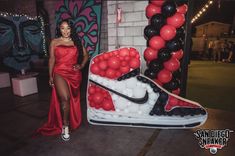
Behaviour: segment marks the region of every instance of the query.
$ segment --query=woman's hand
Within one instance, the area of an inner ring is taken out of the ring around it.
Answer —
[[[49,84],[52,88],[54,86],[54,82],[53,77],[50,77],[49,80]]]
[[[76,70],[81,70],[83,67],[83,65],[81,65],[77,64],[73,66],[73,70],[78,71]]]

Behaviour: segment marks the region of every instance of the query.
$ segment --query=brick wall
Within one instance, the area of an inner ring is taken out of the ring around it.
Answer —
[[[104,52],[108,50],[108,28],[107,30],[108,24],[108,15],[107,17],[108,12],[107,5],[107,1],[102,1],[102,6],[101,21],[101,27],[100,42],[100,53]]]
[[[112,50],[115,49],[119,47],[134,47],[140,52],[142,61],[143,61],[143,53],[146,47],[146,40],[144,37],[144,28],[148,25],[148,21],[145,15],[145,9],[148,4],[148,1],[107,1],[108,13],[108,50]],[[116,22],[116,6],[122,9],[122,20],[121,22],[117,27]],[[145,69],[145,65],[143,62],[142,67],[143,71]]]

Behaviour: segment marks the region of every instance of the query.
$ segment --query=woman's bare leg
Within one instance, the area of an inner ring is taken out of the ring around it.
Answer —
[[[64,126],[68,126],[69,124],[69,120],[70,104],[70,95],[69,88],[67,83],[60,75],[56,74],[55,74],[54,78],[54,82],[57,94],[60,104],[61,108],[61,112],[63,124]]]

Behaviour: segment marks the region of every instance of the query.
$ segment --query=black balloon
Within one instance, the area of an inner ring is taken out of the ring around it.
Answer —
[[[158,59],[163,62],[169,60],[171,57],[171,53],[170,49],[166,48],[163,48],[159,50],[158,53]]]
[[[188,2],[188,0],[177,0],[176,3],[179,7],[180,6],[184,4],[187,4]]]
[[[181,70],[180,69],[172,73],[173,77],[173,78],[180,79],[181,77]]]
[[[179,28],[176,30],[176,38],[178,38],[184,40],[185,36],[185,31],[183,27]]]
[[[164,24],[165,26],[165,19],[162,14],[156,14],[154,15],[153,15],[150,21],[152,26],[157,30],[158,30],[159,33],[161,28]]]
[[[155,59],[151,61],[148,66],[149,66],[149,69],[157,72],[161,70],[162,68],[163,70],[163,66],[162,62],[157,59]]]
[[[149,69],[146,69],[144,73],[144,75],[152,79],[156,78],[156,74],[158,74],[154,71]]]
[[[159,97],[159,101],[162,103],[165,103],[168,99],[168,94],[164,92],[161,92]]]
[[[161,10],[162,14],[166,17],[169,17],[175,14],[177,10],[176,9],[176,5],[174,1],[168,1],[164,2],[161,8]]]
[[[171,40],[166,43],[166,47],[170,49],[172,51],[177,51],[181,49],[182,49],[182,41],[179,39],[175,38]]]
[[[171,81],[163,85],[164,89],[165,87],[166,89],[171,91],[176,89],[179,88],[179,81],[173,78]]]
[[[149,25],[145,27],[144,32],[145,38],[148,40],[152,37],[156,35],[159,35],[159,33],[156,29],[155,30],[153,26]]]

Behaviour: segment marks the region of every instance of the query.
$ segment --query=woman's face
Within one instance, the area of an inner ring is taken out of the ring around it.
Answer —
[[[70,37],[71,33],[71,28],[68,24],[67,22],[62,22],[60,26],[60,31],[62,35],[62,37],[66,38]]]

